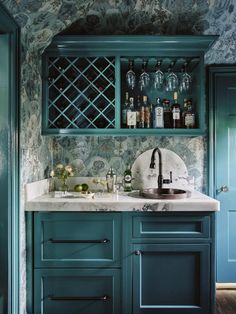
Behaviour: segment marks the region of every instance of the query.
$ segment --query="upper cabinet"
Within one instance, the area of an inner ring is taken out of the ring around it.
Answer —
[[[204,54],[215,41],[218,36],[138,36],[57,36],[43,54],[42,64],[43,68],[43,106],[42,133],[46,134],[109,135],[194,135],[204,134],[206,128],[205,109],[205,83]]]

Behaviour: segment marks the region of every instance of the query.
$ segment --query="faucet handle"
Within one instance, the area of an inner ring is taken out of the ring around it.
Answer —
[[[168,179],[163,179],[163,184],[168,184],[172,183],[172,171],[170,171],[170,178]]]

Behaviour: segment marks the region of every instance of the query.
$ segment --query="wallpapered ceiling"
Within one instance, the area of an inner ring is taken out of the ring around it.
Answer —
[[[158,145],[172,150],[182,157],[188,168],[189,173],[196,178],[197,188],[204,191],[206,184],[206,138],[202,137],[193,138],[183,137],[111,137],[108,142],[106,137],[57,137],[53,138],[41,136],[41,53],[50,42],[53,36],[64,31],[68,26],[70,33],[85,34],[220,34],[219,39],[205,57],[206,64],[219,63],[235,63],[236,45],[236,0],[104,0],[0,0],[15,18],[21,27],[21,41],[22,45],[21,64],[21,170],[21,187],[24,183],[37,180],[47,176],[53,162],[79,160],[81,167],[80,175],[104,175],[109,165],[113,165],[122,173],[127,162],[132,162],[142,152]],[[21,217],[21,298],[20,314],[26,313],[26,285],[24,233],[24,215],[22,210]]]
[[[98,0],[94,1],[58,0],[14,0],[1,0],[8,10],[12,13],[22,29],[22,49],[21,62],[22,66],[21,111],[21,127],[22,169],[23,181],[33,181],[47,176],[53,160],[71,161],[78,158],[82,160],[85,168],[80,175],[103,175],[107,169],[108,165],[116,162],[122,172],[127,162],[132,162],[138,154],[157,145],[171,149],[180,154],[186,162],[190,171],[201,177],[199,189],[204,188],[205,156],[205,138],[157,138],[147,137],[137,138],[133,137],[113,138],[108,142],[112,143],[110,149],[106,144],[106,139],[102,138],[85,137],[63,138],[57,137],[53,139],[41,136],[41,62],[40,57],[43,50],[50,42],[53,36],[59,33],[96,34],[219,34],[220,38],[211,50],[206,56],[206,63],[233,63],[236,50],[235,42],[236,36],[235,26],[236,20],[235,0],[135,0],[112,0],[108,1]]]

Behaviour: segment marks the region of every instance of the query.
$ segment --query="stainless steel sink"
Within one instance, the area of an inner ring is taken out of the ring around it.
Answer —
[[[186,190],[170,188],[164,188],[160,189],[156,188],[150,188],[148,189],[140,190],[139,194],[139,198],[140,196],[144,198],[155,199],[181,199],[186,198],[191,196],[191,192]]]

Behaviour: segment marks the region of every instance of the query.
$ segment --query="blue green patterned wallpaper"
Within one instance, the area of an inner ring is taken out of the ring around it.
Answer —
[[[109,165],[115,163],[121,174],[127,162],[132,162],[140,153],[157,145],[173,150],[185,160],[189,171],[200,179],[197,188],[204,190],[206,186],[206,152],[207,146],[205,137],[189,138],[171,137],[113,137],[108,139],[103,137],[41,137],[41,53],[57,33],[98,34],[216,34],[220,35],[219,39],[205,57],[206,64],[215,63],[234,63],[236,51],[236,17],[235,0],[110,0],[106,1],[100,0],[47,0],[0,0],[13,15],[21,27],[21,41],[22,45],[21,64],[21,136],[22,158],[22,183],[40,179],[47,176],[53,162],[60,160],[65,161],[80,159],[84,165],[80,175],[103,175]]]

